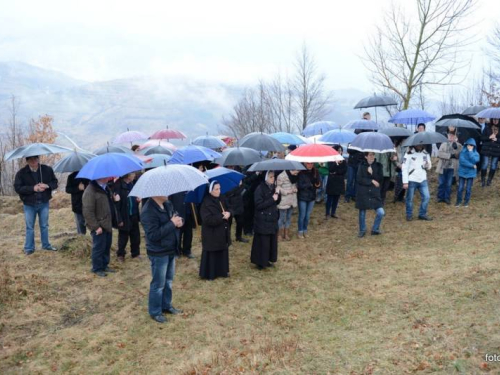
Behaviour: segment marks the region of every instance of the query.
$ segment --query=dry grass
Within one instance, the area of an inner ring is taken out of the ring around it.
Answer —
[[[483,361],[485,353],[500,354],[499,305],[499,280],[498,219],[500,215],[497,186],[485,190],[475,185],[472,203],[468,209],[431,203],[430,214],[436,218],[434,222],[404,222],[404,205],[388,203],[382,236],[357,239],[357,213],[352,204],[341,204],[338,213],[342,219],[323,222],[323,205],[316,205],[308,239],[281,243],[277,268],[258,272],[249,263],[250,245],[236,244],[231,248],[231,278],[210,282],[198,280],[200,245],[196,237],[194,250],[197,260],[182,259],[178,262],[174,290],[174,304],[185,311],[162,326],[152,322],[147,313],[147,296],[150,278],[148,259],[117,264],[111,259],[120,272],[103,279],[90,275],[90,240],[73,234],[74,222],[69,208],[51,210],[51,236],[55,245],[63,249],[57,253],[39,251],[27,258],[22,253],[24,222],[20,207],[14,200],[7,204],[1,201],[0,230],[3,245],[0,252],[0,374],[72,373],[167,374],[390,374],[423,373],[463,374],[500,373],[500,365]],[[57,197],[54,206],[63,206]]]

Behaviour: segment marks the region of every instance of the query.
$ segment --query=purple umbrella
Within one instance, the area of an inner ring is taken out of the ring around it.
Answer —
[[[113,143],[117,144],[122,143],[132,143],[136,141],[149,139],[148,138],[146,134],[139,131],[133,131],[127,130],[127,132],[125,132],[119,135],[114,139]]]

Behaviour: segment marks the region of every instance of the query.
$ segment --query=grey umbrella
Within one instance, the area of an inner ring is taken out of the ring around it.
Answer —
[[[473,116],[487,108],[488,108],[487,106],[479,105],[475,106],[471,106],[465,109],[462,113],[464,115]]]
[[[169,149],[159,145],[157,146],[149,147],[142,150],[140,152],[144,155],[161,154],[171,156],[173,155],[173,151]]]
[[[375,107],[375,111],[376,123],[378,120],[377,111],[377,107],[381,107],[397,105],[397,102],[392,98],[388,96],[379,96],[375,94],[373,96],[367,97],[360,100],[354,107],[354,109],[358,109]]]
[[[254,164],[247,170],[251,172],[258,171],[269,171],[269,170],[273,171],[296,170],[304,170],[306,169],[302,163],[294,161],[283,159],[270,159],[261,161]]]
[[[399,127],[390,127],[386,128],[383,128],[379,130],[378,129],[378,133],[384,134],[390,137],[394,137],[403,138],[408,137],[414,134],[411,130],[405,128]]]
[[[11,151],[5,155],[5,161],[8,161],[16,159],[25,158],[33,156],[47,155],[51,154],[72,152],[73,150],[69,148],[53,144],[37,143],[33,143],[28,145],[22,146]]]
[[[443,143],[447,142],[447,138],[441,134],[436,132],[425,131],[421,132],[415,134],[408,138],[403,142],[402,146],[408,146],[425,145],[439,143]]]
[[[215,159],[214,162],[220,165],[225,166],[246,166],[257,162],[262,161],[261,154],[257,151],[253,149],[244,147],[236,147],[234,148],[229,148],[223,151],[221,157]]]
[[[276,139],[267,134],[261,133],[256,134],[248,135],[243,138],[243,140],[238,144],[243,147],[251,148],[258,151],[279,152],[285,152],[285,147]]]
[[[78,152],[74,151],[74,152],[66,156],[55,164],[53,167],[53,171],[61,173],[69,173],[81,170],[82,167],[91,159],[97,155],[89,153]]]
[[[102,155],[108,153],[133,153],[133,151],[129,148],[124,146],[114,145],[109,145],[109,142],[107,145],[100,148],[94,151],[95,156],[96,155]]]
[[[466,128],[478,130],[480,129],[480,126],[476,125],[474,122],[460,118],[443,118],[445,119],[441,119],[435,123],[435,126],[441,126],[461,128]]]
[[[196,138],[192,143],[194,145],[206,147],[212,149],[218,149],[223,148],[227,146],[223,141],[218,138],[213,136],[205,135],[206,136],[201,136]]]
[[[349,146],[348,148],[362,152],[369,152],[382,153],[395,152],[394,145],[390,137],[386,135],[379,132],[367,132],[357,135],[356,137]]]

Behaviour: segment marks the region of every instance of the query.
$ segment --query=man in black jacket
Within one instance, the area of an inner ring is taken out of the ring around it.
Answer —
[[[26,255],[32,254],[35,250],[34,227],[36,219],[36,215],[38,215],[41,235],[42,247],[45,250],[57,251],[49,242],[49,201],[52,196],[52,190],[57,189],[58,181],[54,174],[53,170],[50,166],[39,164],[39,156],[31,156],[26,158],[27,165],[18,171],[15,177],[14,187],[17,194],[19,194],[24,206],[25,219],[26,225],[26,236],[24,248]]]
[[[192,252],[193,229],[195,226],[194,219],[191,207],[191,203],[184,202],[188,192],[180,192],[170,196],[170,200],[174,208],[177,213],[183,220],[183,224],[180,230],[180,234],[178,246],[179,246],[180,253],[189,259],[193,259],[195,258]]]
[[[82,235],[86,235],[86,225],[85,220],[83,216],[82,209],[82,199],[83,193],[85,189],[88,185],[90,181],[87,179],[75,178],[80,171],[77,171],[70,174],[67,179],[66,188],[66,193],[71,194],[71,200],[72,210],[74,214],[75,218],[77,233]]]

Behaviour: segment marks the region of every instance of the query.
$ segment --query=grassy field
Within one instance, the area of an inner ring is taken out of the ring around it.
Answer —
[[[152,321],[147,314],[147,297],[150,279],[149,262],[146,258],[118,264],[113,254],[112,265],[120,271],[105,278],[94,277],[90,272],[90,238],[76,237],[68,197],[60,192],[52,202],[50,234],[54,245],[62,249],[56,253],[40,251],[29,257],[23,256],[24,224],[21,205],[13,198],[0,198],[0,374],[44,374],[48,373],[109,374],[397,374],[416,373],[465,374],[500,373],[500,364],[485,361],[485,354],[500,354],[499,301],[500,278],[499,233],[500,204],[496,185],[485,190],[475,185],[471,207],[467,208],[431,203],[429,210],[434,222],[405,222],[404,205],[388,203],[381,236],[357,238],[357,211],[352,204],[341,204],[338,211],[339,219],[323,220],[323,204],[315,207],[308,239],[280,243],[278,265],[273,269],[258,271],[249,263],[250,245],[237,243],[230,248],[231,277],[210,282],[198,280],[198,271],[201,248],[198,233],[194,242],[195,260],[179,259],[174,284],[174,306],[185,310],[183,315],[170,318],[168,324],[160,325]],[[374,219],[369,213],[368,224]]]

